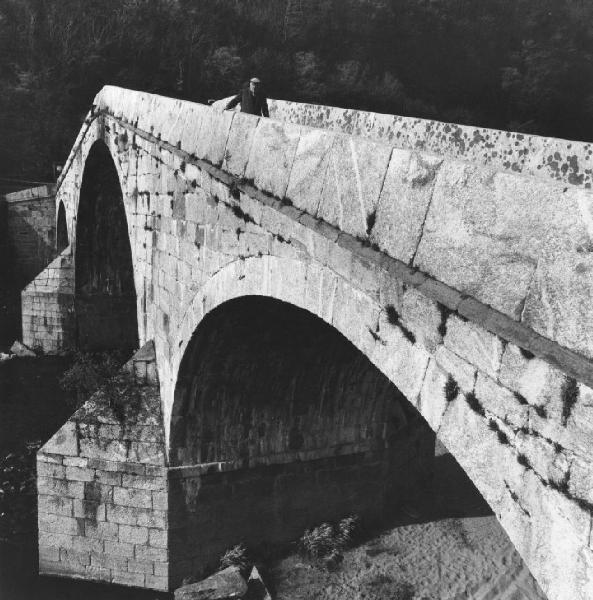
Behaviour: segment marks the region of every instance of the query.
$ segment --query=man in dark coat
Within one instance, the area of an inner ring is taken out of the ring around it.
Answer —
[[[267,100],[261,89],[261,83],[259,79],[254,77],[250,80],[249,85],[245,85],[241,92],[229,101],[226,106],[226,109],[233,109],[237,104],[241,103],[241,112],[247,113],[260,116],[269,117],[269,113],[268,109]]]

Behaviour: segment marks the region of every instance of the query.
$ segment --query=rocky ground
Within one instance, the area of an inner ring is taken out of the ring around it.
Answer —
[[[442,448],[436,459],[434,489],[416,507],[404,509],[382,532],[374,533],[366,541],[344,553],[344,559],[338,569],[330,570],[294,554],[276,563],[268,575],[277,600],[489,600],[546,600],[541,591],[508,538],[477,491],[451,456]]]

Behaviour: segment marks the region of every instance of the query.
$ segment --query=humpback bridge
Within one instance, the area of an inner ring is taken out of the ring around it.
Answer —
[[[593,597],[592,483],[591,438],[593,431],[593,321],[590,317],[593,258],[592,148],[586,144],[319,106],[270,101],[271,120],[108,86],[99,93],[69,156],[56,196],[57,232],[61,253],[22,293],[24,342],[52,353],[69,349],[139,349],[125,366],[118,387],[96,393],[38,453],[40,572],[166,590],[215,563],[225,549],[243,540],[251,544],[289,540],[308,526],[356,511],[372,519],[387,507],[412,497],[429,477],[435,431],[483,495],[539,583],[551,600]]]

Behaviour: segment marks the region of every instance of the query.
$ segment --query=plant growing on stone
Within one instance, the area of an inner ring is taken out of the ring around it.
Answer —
[[[248,552],[245,546],[241,543],[226,551],[220,560],[220,568],[223,569],[233,566],[238,566],[242,574],[246,575],[249,571],[252,565],[252,561],[250,560]]]
[[[92,394],[116,375],[125,359],[122,353],[118,351],[113,352],[93,353],[76,352],[70,368],[65,371],[59,382],[62,389],[75,394],[75,399],[71,407],[74,411]]]

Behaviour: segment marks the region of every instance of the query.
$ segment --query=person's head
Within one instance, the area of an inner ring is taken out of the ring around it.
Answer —
[[[255,77],[254,77],[250,79],[249,85],[251,92],[255,94],[256,93],[261,89],[261,82],[259,78]]]

